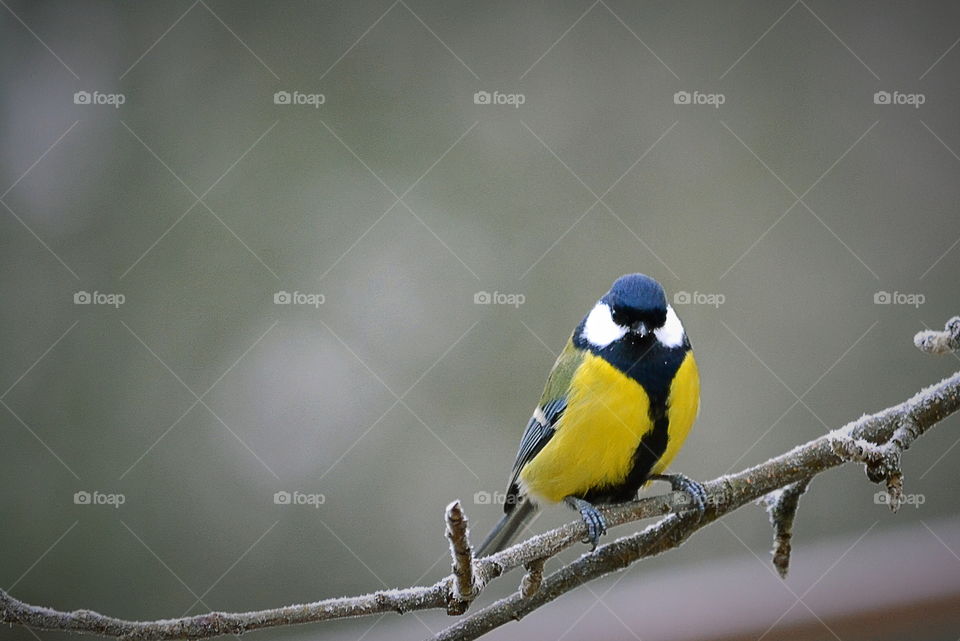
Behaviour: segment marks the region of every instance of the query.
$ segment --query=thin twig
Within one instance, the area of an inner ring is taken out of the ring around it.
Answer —
[[[448,604],[448,614],[455,615],[463,614],[479,592],[475,587],[473,571],[473,551],[469,542],[468,523],[458,499],[448,505],[445,513],[446,519],[446,536],[450,543],[452,560],[453,582],[453,597]]]
[[[537,559],[530,562],[525,565],[527,572],[522,579],[520,589],[520,593],[523,598],[529,598],[539,591],[543,578],[543,572],[546,559]]]
[[[774,530],[773,564],[781,578],[786,578],[789,568],[793,525],[799,505],[800,497],[806,492],[811,479],[806,479],[786,486],[769,494],[761,500],[767,507]]]
[[[960,350],[960,316],[955,316],[946,322],[944,331],[937,331],[931,330],[918,333],[914,339],[915,345],[920,349],[929,353],[938,354],[944,354]]]

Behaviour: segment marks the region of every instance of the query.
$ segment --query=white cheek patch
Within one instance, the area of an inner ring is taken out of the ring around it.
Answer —
[[[628,328],[618,325],[613,321],[611,311],[608,305],[604,303],[598,303],[591,311],[587,318],[584,326],[583,335],[586,340],[595,347],[604,348],[627,334]]]
[[[680,320],[673,308],[668,305],[666,319],[664,325],[653,332],[660,343],[667,347],[678,347],[683,343],[685,332]]]

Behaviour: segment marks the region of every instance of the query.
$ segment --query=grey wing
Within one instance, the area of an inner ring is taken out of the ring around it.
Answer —
[[[566,408],[567,404],[565,398],[559,398],[549,402],[535,411],[523,434],[508,486],[506,508],[511,508],[511,502],[516,502],[516,497],[519,493],[517,481],[522,468],[535,457],[549,441],[556,432],[556,425]]]

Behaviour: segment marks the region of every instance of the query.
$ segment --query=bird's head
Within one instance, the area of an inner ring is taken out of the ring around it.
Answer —
[[[581,338],[596,348],[603,348],[616,341],[626,338],[637,340],[653,335],[666,347],[682,346],[685,337],[683,328],[675,312],[668,303],[662,286],[654,279],[643,274],[628,274],[617,279],[609,290],[597,303],[582,323]]]

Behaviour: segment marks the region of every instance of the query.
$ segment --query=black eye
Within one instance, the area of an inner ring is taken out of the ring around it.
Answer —
[[[611,316],[615,324],[626,327],[629,326],[632,321],[632,315],[624,310],[623,308],[615,307],[611,311]]]

